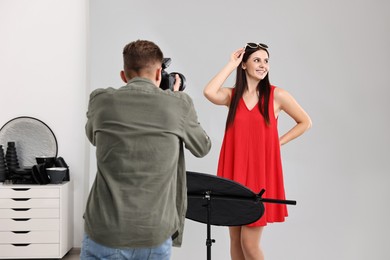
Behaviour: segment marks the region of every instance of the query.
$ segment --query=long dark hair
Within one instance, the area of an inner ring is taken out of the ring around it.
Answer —
[[[245,71],[242,67],[242,63],[237,67],[236,74],[236,79],[234,93],[230,104],[229,109],[228,115],[226,123],[226,129],[233,123],[239,101],[243,95],[244,91],[249,88],[248,87]],[[266,77],[258,83],[257,87],[257,91],[259,95],[258,107],[262,116],[263,116],[267,125],[270,125],[269,107],[271,88],[269,80],[269,73],[267,73]],[[247,46],[243,57],[242,62],[246,62],[251,54],[259,50],[265,50],[269,56],[268,50],[260,47],[254,48],[248,48]]]

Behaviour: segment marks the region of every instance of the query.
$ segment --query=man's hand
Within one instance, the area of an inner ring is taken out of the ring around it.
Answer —
[[[173,91],[179,91],[181,83],[181,79],[179,75],[177,74],[175,74],[175,82],[173,86]]]

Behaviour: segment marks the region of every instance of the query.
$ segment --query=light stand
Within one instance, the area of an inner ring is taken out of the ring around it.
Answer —
[[[211,238],[211,225],[226,226],[240,226],[252,223],[261,218],[264,213],[264,206],[262,202],[283,204],[296,205],[296,201],[261,198],[265,191],[264,189],[257,195],[249,189],[242,185],[233,181],[213,175],[187,171],[187,184],[188,206],[186,218],[199,222],[207,224],[207,236],[206,240],[207,254],[207,260],[211,260],[211,247],[215,240]]]

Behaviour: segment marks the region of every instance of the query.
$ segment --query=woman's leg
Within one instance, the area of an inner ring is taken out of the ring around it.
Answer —
[[[241,246],[244,257],[245,256],[244,260],[264,260],[264,256],[260,246],[260,243],[261,237],[264,227],[252,227],[242,226],[241,229]]]
[[[241,226],[237,226],[233,227],[229,227],[230,239],[230,249],[231,259],[234,260],[245,260],[245,259],[241,246]]]

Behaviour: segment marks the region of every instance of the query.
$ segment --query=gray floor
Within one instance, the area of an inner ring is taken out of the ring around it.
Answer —
[[[68,252],[62,259],[63,260],[79,260],[80,258],[80,248],[74,248]]]

